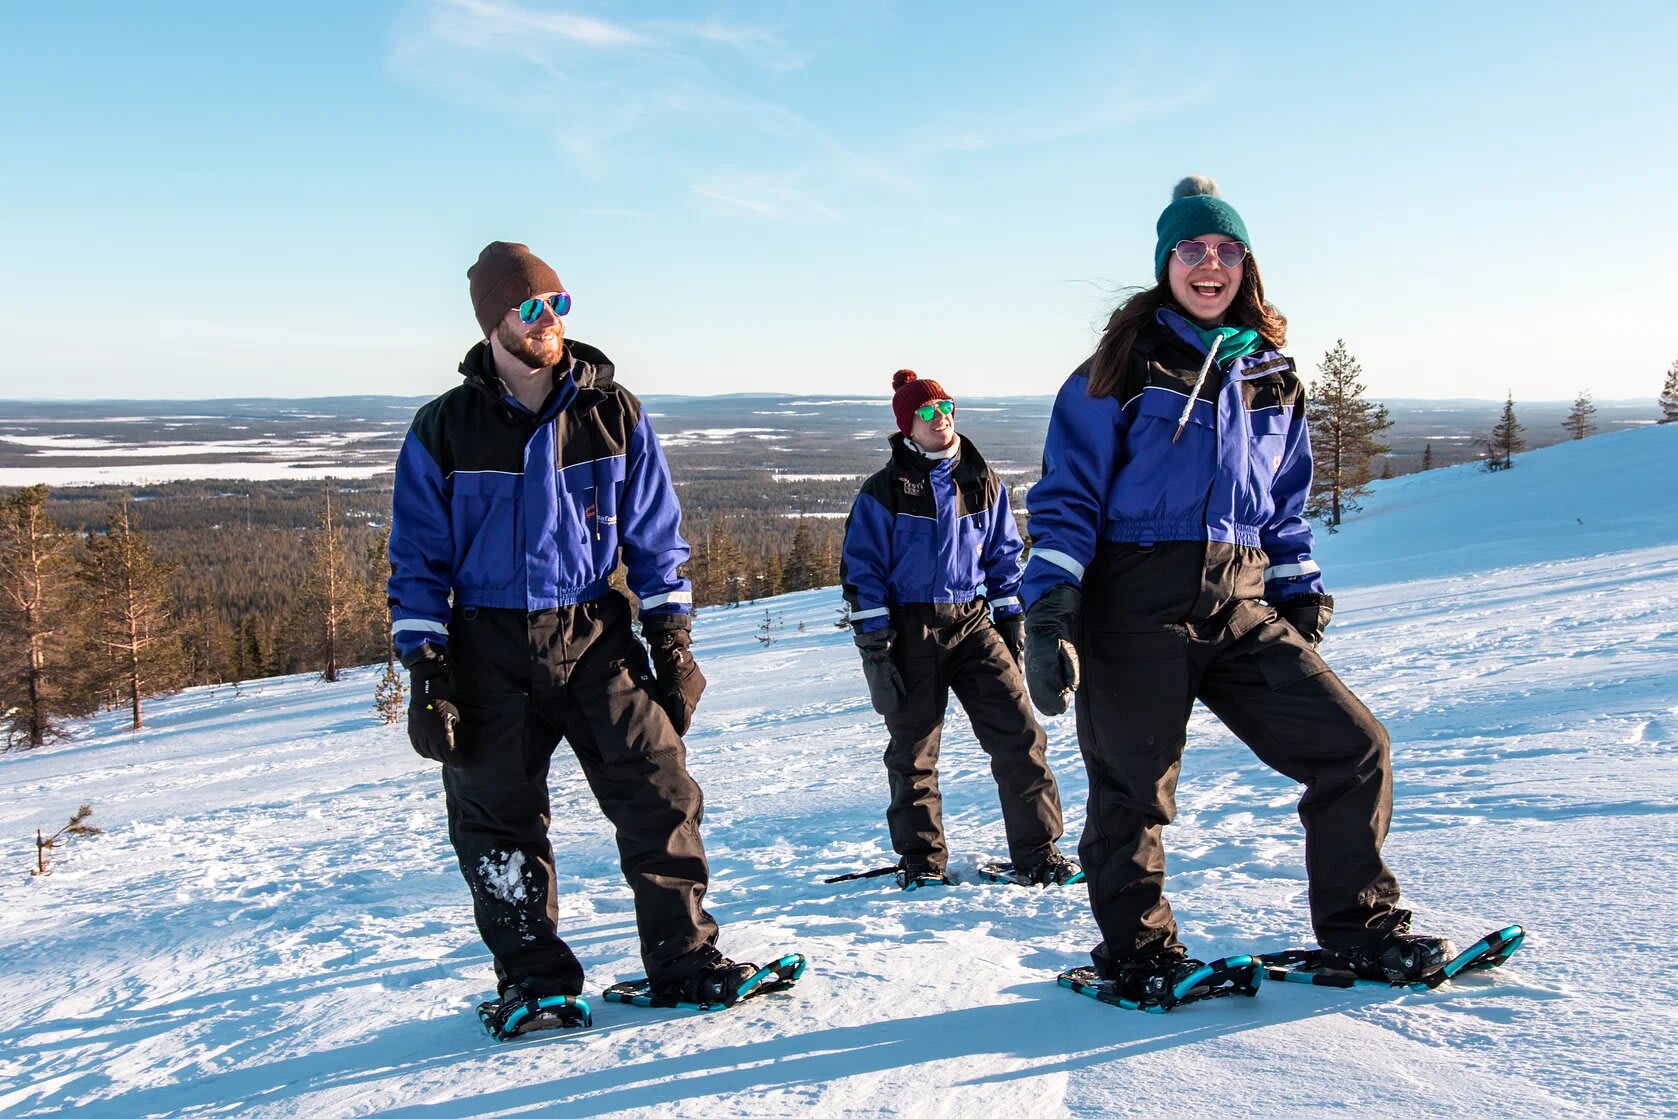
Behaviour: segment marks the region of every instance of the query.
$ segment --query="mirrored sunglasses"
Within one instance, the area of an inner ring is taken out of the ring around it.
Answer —
[[[534,323],[538,318],[544,305],[550,307],[556,316],[564,317],[571,308],[571,297],[568,292],[561,291],[545,298],[535,297],[526,300],[518,307],[520,320],[527,324]]]
[[[950,415],[954,410],[954,402],[948,398],[944,398],[917,408],[915,413],[922,421],[931,422],[937,414]]]
[[[1224,241],[1212,246],[1198,240],[1184,240],[1178,242],[1174,248],[1175,255],[1184,266],[1193,267],[1205,260],[1211,253],[1215,252],[1218,260],[1224,267],[1232,269],[1241,263],[1249,252],[1248,246],[1239,241]]]

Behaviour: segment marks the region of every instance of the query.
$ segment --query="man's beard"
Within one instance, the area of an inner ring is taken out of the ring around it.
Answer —
[[[497,337],[506,351],[532,369],[540,369],[558,364],[563,355],[563,329],[559,326],[548,327],[540,331],[525,331],[516,329],[505,321],[497,326]]]

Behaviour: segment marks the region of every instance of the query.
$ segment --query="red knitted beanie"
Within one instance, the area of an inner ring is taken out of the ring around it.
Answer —
[[[906,438],[910,434],[916,409],[929,402],[941,399],[952,399],[935,380],[919,378],[913,370],[901,369],[894,374],[892,383],[894,390],[892,405],[899,429]]]

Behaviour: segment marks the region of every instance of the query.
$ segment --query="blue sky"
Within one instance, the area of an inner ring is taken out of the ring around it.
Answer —
[[[1343,336],[1377,396],[1545,399],[1653,397],[1678,351],[1678,92],[1672,78],[1678,6],[1662,4],[1051,4],[541,4],[525,0],[411,0],[360,4],[0,4],[0,398],[296,396],[443,391],[476,333],[463,272],[489,239],[524,240],[553,265],[576,297],[568,331],[613,356],[622,381],[641,393],[767,391],[883,394],[900,365],[940,378],[954,394],[1051,393],[1089,351],[1121,288],[1150,280],[1155,218],[1182,174],[1210,173],[1245,217],[1272,298],[1292,320],[1289,348],[1305,373]]]

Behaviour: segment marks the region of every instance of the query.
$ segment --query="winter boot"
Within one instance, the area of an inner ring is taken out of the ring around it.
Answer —
[[[481,1004],[478,1008],[478,1015],[487,1032],[495,1039],[505,1041],[537,1030],[584,1027],[592,1024],[591,1010],[587,1002],[580,997],[560,994],[538,994],[517,983],[508,984],[497,999]]]
[[[1395,909],[1374,927],[1377,937],[1362,946],[1325,951],[1325,966],[1350,972],[1360,978],[1388,982],[1398,985],[1421,982],[1437,971],[1456,954],[1453,944],[1445,937],[1414,935],[1409,930],[1412,913],[1407,910]]]
[[[895,879],[899,887],[906,892],[929,886],[952,885],[952,881],[941,871],[934,870],[924,863],[905,859],[896,870]]]
[[[1017,880],[1026,885],[1043,886],[1075,884],[1084,881],[1084,873],[1078,863],[1067,858],[1057,850],[1052,850],[1047,857],[1033,866],[1020,871]]]
[[[698,965],[678,975],[655,980],[650,989],[655,996],[696,1004],[733,1006],[738,1000],[741,985],[760,970],[755,964],[733,962],[713,947],[708,946],[696,954]]]
[[[1178,950],[1163,952],[1136,960],[1120,962],[1113,966],[1110,976],[1116,995],[1146,1007],[1172,1004],[1178,1000],[1174,992],[1177,985],[1204,965],[1201,961],[1188,958],[1185,952]],[[1182,994],[1185,1000],[1197,993],[1192,990]]]

